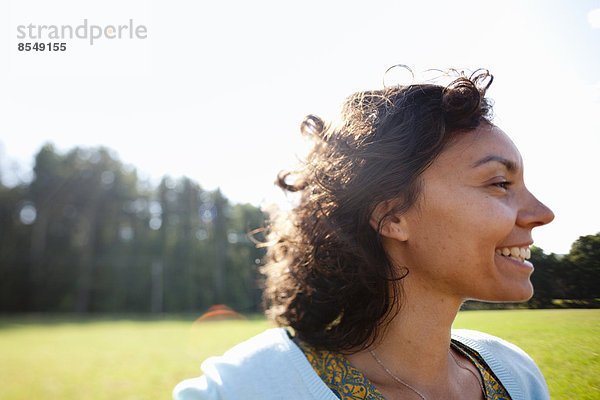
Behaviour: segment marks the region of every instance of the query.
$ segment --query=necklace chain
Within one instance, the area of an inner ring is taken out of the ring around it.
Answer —
[[[389,375],[396,381],[401,384],[408,388],[421,397],[422,400],[428,400],[425,396],[415,388],[404,381],[390,371],[377,356],[373,350],[369,350],[370,353],[377,362],[385,371]],[[458,366],[463,369],[468,371],[474,376],[478,383],[485,398],[485,390],[482,383],[475,373],[470,369],[466,367],[453,355],[450,349],[448,351],[450,355]]]
[[[416,389],[392,373],[383,363],[377,356],[372,349],[371,351],[370,349],[370,353],[381,367],[385,370],[387,374],[391,376],[394,380],[400,383],[406,387],[410,389],[418,395],[424,400],[427,400],[425,396],[422,394]]]

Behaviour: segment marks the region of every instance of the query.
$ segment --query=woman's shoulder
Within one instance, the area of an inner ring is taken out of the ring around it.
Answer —
[[[500,380],[514,400],[523,399],[549,399],[549,395],[545,380],[539,368],[534,361],[526,352],[516,345],[505,340],[489,334],[477,331],[462,329],[454,329],[452,333],[452,338],[474,350],[479,354]]]
[[[484,351],[499,351],[508,356],[528,359],[532,361],[530,356],[518,346],[503,339],[483,332],[465,329],[452,329],[452,338],[479,351],[480,349]]]
[[[278,356],[284,356],[291,350],[292,343],[286,330],[282,328],[275,328],[267,330],[236,345],[224,353],[222,357],[212,358],[212,360],[222,362],[232,362],[238,364],[250,364],[260,362],[262,358],[266,356],[272,359]]]
[[[328,399],[328,389],[309,364],[301,351],[289,337],[285,328],[270,329],[235,346],[219,357],[212,357],[203,362],[201,368],[204,375],[200,377],[186,380],[178,384],[173,391],[173,397],[178,400],[223,399],[281,399],[289,397],[290,393],[295,393],[299,399],[319,398]]]

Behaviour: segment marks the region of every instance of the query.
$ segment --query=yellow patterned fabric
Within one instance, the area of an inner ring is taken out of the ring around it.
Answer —
[[[338,398],[344,400],[364,399],[369,400],[385,400],[384,396],[356,369],[348,361],[343,355],[338,353],[316,348],[294,336],[294,341],[302,351],[316,372]],[[510,396],[489,367],[477,352],[463,344],[453,340],[452,344],[453,348],[460,352],[472,362],[478,368],[483,379],[486,396],[486,400],[511,400]]]
[[[452,340],[453,347],[460,352],[472,362],[478,369],[483,380],[487,400],[511,400],[510,396],[500,381],[495,375],[491,369],[479,354],[478,352],[459,342]]]

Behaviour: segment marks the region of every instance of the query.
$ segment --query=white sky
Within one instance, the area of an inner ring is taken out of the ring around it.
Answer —
[[[122,162],[133,165],[147,178],[157,180],[163,175],[192,177],[208,190],[218,187],[234,202],[268,203],[285,201],[272,184],[277,171],[293,166],[304,145],[297,129],[303,116],[311,112],[330,118],[344,97],[357,90],[379,88],[385,68],[401,62],[420,72],[428,68],[489,69],[496,77],[488,96],[495,100],[495,122],[511,136],[523,154],[529,188],[556,212],[556,221],[534,233],[536,244],[548,252],[566,253],[577,236],[600,232],[598,157],[600,149],[600,0],[560,1],[370,1],[307,1],[292,3],[277,1],[152,1],[14,0],[0,4],[0,168],[5,182],[26,179],[35,154],[46,141],[65,151],[75,146],[106,146],[115,150]],[[147,40],[98,40],[92,47],[84,40],[68,40],[66,53],[29,53],[17,52],[16,25],[81,25],[86,18],[91,25],[124,24],[131,19],[148,27]]]

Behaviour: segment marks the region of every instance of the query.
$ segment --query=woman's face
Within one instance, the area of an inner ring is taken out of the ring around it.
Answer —
[[[533,243],[531,233],[533,228],[551,222],[554,217],[552,211],[536,199],[526,188],[523,179],[523,161],[516,147],[504,132],[495,126],[484,123],[475,130],[459,134],[422,175],[421,195],[415,204],[401,219],[406,236],[399,246],[400,261],[410,268],[410,278],[419,281],[429,289],[435,289],[462,299],[475,299],[491,301],[522,301],[530,298],[534,292],[529,277],[534,269],[529,260],[529,246]]]

